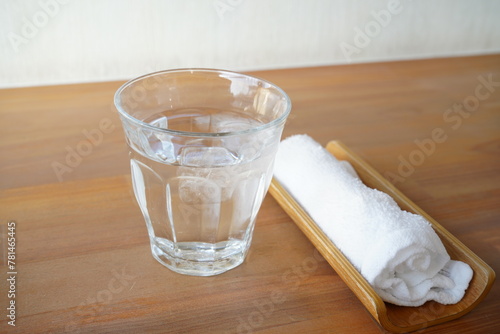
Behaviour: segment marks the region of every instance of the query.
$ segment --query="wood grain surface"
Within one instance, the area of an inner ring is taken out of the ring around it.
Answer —
[[[222,275],[211,277],[190,277],[173,273],[155,261],[151,255],[144,221],[132,195],[127,150],[118,117],[112,103],[113,94],[122,82],[101,83],[0,90],[0,227],[1,231],[0,333],[380,333],[384,332],[356,297],[272,197],[267,195],[259,214],[250,253],[244,264]],[[337,138],[367,162],[496,271],[500,268],[500,55],[485,56],[278,70],[251,73],[280,85],[290,96],[294,105],[283,136],[306,132],[323,145]],[[500,287],[497,280],[486,298],[469,313],[461,318],[419,331],[423,333],[500,333]],[[8,222],[16,222],[15,298],[9,298],[8,238]],[[15,299],[15,327],[8,324],[9,303]],[[424,319],[433,315],[415,314]],[[443,311],[438,305],[433,312]]]

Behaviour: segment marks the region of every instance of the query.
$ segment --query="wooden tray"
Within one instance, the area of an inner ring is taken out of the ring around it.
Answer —
[[[399,333],[410,332],[455,319],[464,315],[473,309],[486,295],[489,291],[495,278],[495,273],[488,265],[455,237],[403,194],[367,163],[348,149],[345,145],[338,141],[332,141],[325,148],[339,160],[345,160],[350,162],[364,183],[371,188],[375,188],[388,194],[395,200],[402,209],[422,215],[430,222],[442,241],[452,259],[458,260],[468,263],[475,272],[463,299],[459,303],[452,305],[444,305],[431,301],[419,307],[404,307],[386,303],[377,295],[373,289],[334,244],[322,231],[286,190],[274,179],[271,184],[270,193],[309,239],[362,303],[378,323],[388,331]]]

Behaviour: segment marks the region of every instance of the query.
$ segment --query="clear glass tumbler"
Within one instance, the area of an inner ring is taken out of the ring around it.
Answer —
[[[250,246],[256,217],[272,177],[273,163],[285,121],[291,109],[290,99],[280,88],[264,80],[235,72],[205,69],[180,69],[153,73],[132,80],[124,84],[115,94],[115,105],[120,115],[130,152],[131,173],[134,193],[147,225],[153,256],[162,264],[178,273],[200,276],[216,275],[236,267],[243,262]]]

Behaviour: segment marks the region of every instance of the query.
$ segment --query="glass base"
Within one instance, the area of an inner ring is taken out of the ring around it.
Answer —
[[[174,243],[165,239],[159,238],[155,238],[151,245],[152,254],[156,260],[171,270],[177,273],[194,276],[211,276],[223,273],[238,266],[244,261],[250,242],[240,241],[227,241],[214,244],[197,242],[186,242]]]

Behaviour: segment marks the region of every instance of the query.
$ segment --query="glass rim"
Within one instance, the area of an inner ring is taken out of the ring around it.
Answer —
[[[179,136],[200,137],[210,138],[243,135],[258,132],[278,125],[286,120],[291,110],[292,103],[288,95],[278,86],[269,81],[255,76],[233,71],[207,68],[181,68],[177,69],[162,70],[146,74],[129,80],[119,87],[114,96],[114,104],[120,115],[132,122],[149,129],[167,134]],[[177,73],[180,72],[191,73],[196,72],[223,73],[235,75],[242,77],[251,78],[271,86],[278,91],[285,100],[286,108],[282,115],[271,121],[248,129],[235,131],[223,132],[193,132],[161,128],[142,121],[129,114],[122,106],[121,93],[128,87],[139,81],[162,74]]]

